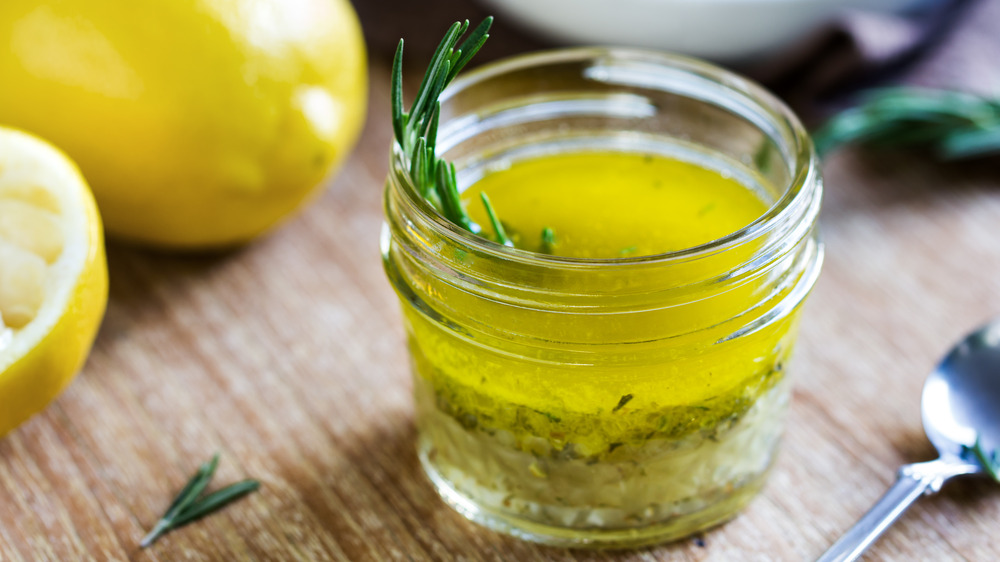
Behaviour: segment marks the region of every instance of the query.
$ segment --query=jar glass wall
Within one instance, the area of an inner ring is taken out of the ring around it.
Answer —
[[[801,307],[818,274],[823,255],[815,230],[822,185],[810,140],[791,112],[759,87],[714,66],[681,57],[621,49],[571,49],[509,59],[461,77],[443,94],[438,153],[457,165],[460,189],[514,162],[551,154],[619,151],[659,155],[689,161],[740,181],[769,205],[769,210],[750,225],[703,245],[663,254],[611,259],[567,258],[508,248],[473,235],[444,220],[411,186],[402,153],[393,151],[386,189],[382,248],[386,273],[401,299],[412,360],[420,457],[442,498],[466,516],[495,529],[551,545],[634,546],[678,538],[730,518],[760,489],[781,435],[789,388],[787,361],[795,339]]]

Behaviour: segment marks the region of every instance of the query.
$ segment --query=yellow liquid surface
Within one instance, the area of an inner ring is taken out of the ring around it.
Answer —
[[[488,218],[480,202],[479,192],[487,193],[501,221],[510,231],[516,246],[531,250],[540,250],[542,230],[547,227],[555,232],[554,254],[582,258],[611,258],[650,255],[694,247],[728,235],[751,223],[767,210],[767,205],[746,186],[717,172],[692,163],[666,157],[624,152],[559,154],[517,162],[507,169],[487,175],[462,195],[470,215],[490,233]]]
[[[412,355],[419,385],[430,385],[437,407],[470,429],[510,432],[517,447],[540,455],[572,446],[574,455],[601,458],[622,454],[652,439],[713,438],[746,412],[760,396],[781,379],[782,364],[789,354],[797,312],[788,315],[749,335],[718,344],[736,328],[724,322],[764,302],[759,284],[751,281],[720,294],[693,292],[676,303],[663,302],[639,312],[588,314],[571,309],[532,310],[490,302],[429,278],[414,282],[422,299],[465,328],[460,333],[410,307],[405,307]],[[489,223],[478,194],[486,192],[518,248],[542,250],[542,228],[552,228],[556,240],[551,252],[563,256],[603,258],[649,255],[701,245],[732,233],[750,224],[767,210],[767,204],[750,188],[711,169],[669,157],[610,151],[550,155],[522,161],[486,175],[462,194],[470,214],[489,233]],[[722,274],[738,267],[748,257],[750,248],[717,257],[710,267]],[[529,328],[543,340],[524,347],[505,344],[502,334]],[[681,275],[669,270],[655,284],[669,288],[680,279],[699,278],[700,270]],[[593,279],[553,276],[561,291],[573,291],[575,283],[593,283]],[[467,337],[481,329],[502,335],[484,346],[484,336]]]

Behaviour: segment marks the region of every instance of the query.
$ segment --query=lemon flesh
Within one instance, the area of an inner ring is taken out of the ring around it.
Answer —
[[[43,141],[21,132],[0,127],[0,437],[34,414],[41,410],[66,386],[79,369],[89,352],[107,302],[107,275],[101,224],[91,192],[75,166],[65,155]]]
[[[109,235],[167,248],[193,249],[234,245],[260,234],[300,207],[347,155],[355,142],[365,115],[367,77],[364,44],[357,19],[348,0],[178,0],[166,2],[122,2],[118,0],[65,0],[57,3],[32,0],[2,0],[0,10],[0,122],[32,131],[64,149],[78,164],[92,186]]]

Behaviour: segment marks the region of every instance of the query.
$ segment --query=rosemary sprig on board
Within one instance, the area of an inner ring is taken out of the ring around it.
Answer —
[[[469,21],[453,23],[438,46],[418,89],[415,100],[408,113],[403,110],[402,73],[403,39],[399,42],[393,62],[391,84],[392,123],[396,140],[409,163],[409,175],[415,187],[446,219],[475,234],[481,234],[482,228],[472,220],[462,206],[457,186],[455,165],[439,158],[436,153],[436,141],[440,112],[439,97],[445,88],[467,64],[487,40],[493,17],[488,17],[481,22],[460,45],[459,41],[468,29]],[[506,245],[511,245],[498,221],[488,198],[484,197],[483,202],[494,226],[497,241]]]
[[[175,498],[162,517],[140,543],[141,548],[146,548],[163,535],[170,531],[214,512],[235,500],[258,489],[260,485],[257,480],[245,480],[228,486],[210,494],[201,496],[212,478],[219,462],[219,454],[215,454],[211,460],[203,463],[182,490]]]
[[[830,119],[813,137],[818,152],[822,155],[843,144],[857,143],[873,147],[928,147],[943,160],[957,160],[1000,153],[1000,100],[954,91],[906,87],[870,91],[861,105],[842,112]]]

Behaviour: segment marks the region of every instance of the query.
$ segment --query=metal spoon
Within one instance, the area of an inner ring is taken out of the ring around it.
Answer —
[[[968,336],[953,348],[926,380],[922,394],[922,416],[924,429],[940,456],[933,461],[904,465],[898,472],[896,482],[871,509],[853,527],[819,558],[817,562],[854,561],[921,495],[938,492],[946,481],[955,476],[986,473],[985,469],[970,451],[978,439],[982,450],[991,452],[1000,448],[1000,317]]]

